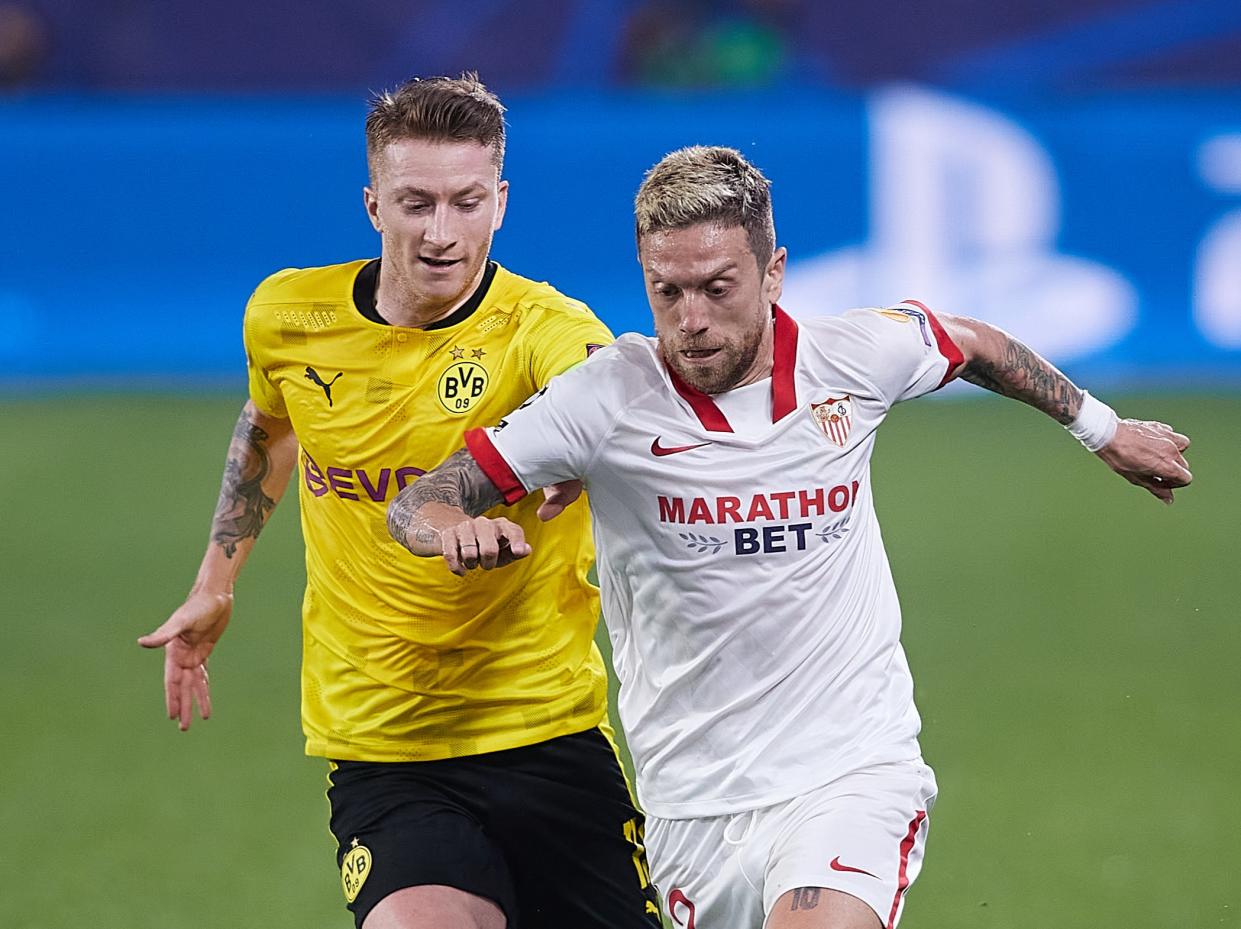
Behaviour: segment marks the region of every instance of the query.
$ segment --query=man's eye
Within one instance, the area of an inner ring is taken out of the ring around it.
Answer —
[[[475,200],[465,201],[458,204],[458,209],[459,209],[465,212],[471,212],[477,209],[479,205],[479,201]]]
[[[428,205],[424,203],[410,202],[402,203],[402,207],[405,212],[413,214],[424,212],[428,209]]]

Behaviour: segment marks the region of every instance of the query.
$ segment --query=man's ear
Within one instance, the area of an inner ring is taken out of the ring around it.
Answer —
[[[379,214],[379,199],[377,194],[374,189],[368,186],[363,188],[363,193],[364,207],[374,229],[381,234],[383,233],[382,223]]]
[[[787,248],[779,247],[774,252],[765,269],[763,277],[763,295],[765,302],[773,304],[778,302],[782,294],[783,280],[787,262]]]

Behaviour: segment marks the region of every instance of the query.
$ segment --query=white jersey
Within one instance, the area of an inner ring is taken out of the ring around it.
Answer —
[[[877,428],[892,405],[940,387],[962,356],[925,306],[910,304],[798,321],[774,309],[774,368],[769,381],[710,397],[691,388],[664,365],[655,339],[629,334],[551,382],[546,390],[494,428],[467,433],[467,447],[510,503],[535,488],[575,477],[585,481],[593,517],[603,608],[620,688],[618,711],[634,758],[639,799],[649,813],[667,819],[720,815],[780,803],[865,765],[919,758],[919,725],[908,664],[899,641],[900,611],[872,502],[869,464]]]

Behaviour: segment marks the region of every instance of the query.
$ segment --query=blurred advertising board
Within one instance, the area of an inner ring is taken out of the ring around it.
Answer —
[[[1241,93],[1111,93],[1044,99],[963,97],[923,87],[893,86],[863,97],[820,92],[725,95],[556,94],[509,99],[509,211],[493,252],[506,266],[588,301],[616,331],[651,329],[634,250],[631,203],[644,171],[668,150],[689,143],[738,147],[772,178],[778,240],[791,250],[784,306],[800,315],[913,299],[1002,325],[1074,372],[1118,382],[1241,382]],[[363,213],[362,101],[340,98],[34,97],[0,105],[0,176],[4,221],[0,226],[0,358],[7,383],[243,378],[239,320],[245,299],[262,276],[283,267],[323,264],[376,254],[378,243]]]

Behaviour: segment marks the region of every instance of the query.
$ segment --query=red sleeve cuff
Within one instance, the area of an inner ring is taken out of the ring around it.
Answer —
[[[939,352],[947,361],[947,368],[943,378],[938,386],[942,387],[953,377],[956,371],[964,362],[964,356],[961,350],[946,332],[933,313],[922,303],[916,300],[905,300],[904,303],[917,307],[924,312],[936,340]]]
[[[503,495],[506,504],[512,504],[522,499],[528,493],[509,465],[495,447],[485,429],[475,428],[465,432],[464,438],[466,447],[483,472]]]

